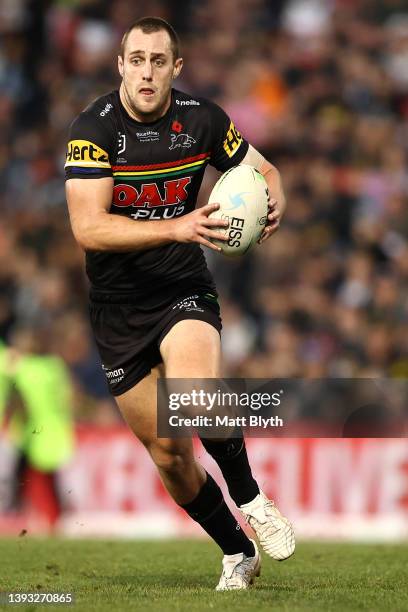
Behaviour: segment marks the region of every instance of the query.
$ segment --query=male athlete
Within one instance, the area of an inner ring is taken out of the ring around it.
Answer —
[[[259,242],[266,240],[278,227],[285,203],[278,171],[244,140],[224,111],[214,103],[187,95],[172,88],[172,82],[181,72],[183,61],[179,54],[178,38],[172,27],[160,18],[148,17],[135,22],[123,36],[118,66],[122,81],[119,89],[97,99],[76,118],[71,127],[66,166],[66,191],[73,233],[86,254],[86,268],[91,283],[90,302],[91,322],[109,385],[124,418],[150,454],[170,495],[204,529],[223,551],[223,569],[217,590],[246,589],[260,573],[260,556],[256,545],[239,527],[224,500],[220,488],[194,457],[191,439],[158,439],[156,431],[156,382],[158,377],[177,378],[220,378],[220,338],[221,322],[216,290],[199,245],[218,250],[210,239],[225,239],[217,229],[228,226],[227,222],[208,218],[219,205],[211,203],[195,211],[196,201],[206,165],[210,164],[222,172],[241,163],[253,165],[265,176],[272,199],[266,227]],[[232,498],[256,534],[266,553],[278,560],[286,559],[295,551],[293,528],[261,490],[252,476],[242,434],[224,441],[201,440],[220,467]]]

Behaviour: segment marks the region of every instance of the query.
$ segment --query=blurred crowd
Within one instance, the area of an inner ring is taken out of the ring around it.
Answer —
[[[206,253],[221,295],[224,325],[223,338],[226,375],[254,377],[408,377],[408,10],[405,0],[186,0],[152,0],[148,5],[149,14],[165,17],[180,33],[185,67],[176,88],[215,100],[231,115],[243,135],[281,170],[288,202],[287,211],[279,233],[242,259],[232,261]],[[116,418],[89,328],[87,314],[87,287],[82,254],[71,236],[66,209],[63,168],[68,127],[73,118],[93,99],[119,85],[115,61],[122,33],[132,21],[145,14],[143,4],[124,0],[1,0],[0,15],[0,338],[7,343],[18,342],[20,328],[31,329],[42,351],[61,356],[72,374],[77,417],[102,421]],[[199,198],[205,203],[217,174],[209,170]]]

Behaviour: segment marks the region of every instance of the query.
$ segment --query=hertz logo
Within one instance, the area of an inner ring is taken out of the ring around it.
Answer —
[[[86,167],[110,168],[109,157],[107,152],[91,142],[86,140],[74,140],[69,142],[65,167],[73,166]]]
[[[239,131],[237,130],[232,121],[231,122],[229,128],[227,132],[226,137],[223,143],[223,147],[225,151],[230,158],[235,154],[241,144],[243,139]]]

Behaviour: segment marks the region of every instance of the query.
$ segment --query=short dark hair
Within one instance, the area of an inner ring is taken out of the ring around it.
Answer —
[[[136,21],[127,29],[122,38],[120,52],[121,57],[123,58],[128,35],[135,29],[140,29],[144,33],[148,34],[162,30],[166,31],[170,38],[172,53],[175,61],[180,56],[179,54],[180,44],[178,35],[172,26],[166,21],[158,17],[148,17],[150,16],[141,18]]]

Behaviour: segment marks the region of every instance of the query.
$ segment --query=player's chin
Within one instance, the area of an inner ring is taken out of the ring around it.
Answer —
[[[149,93],[149,94],[138,91],[135,95],[134,99],[137,104],[137,106],[144,106],[157,104],[158,99],[157,92]]]

